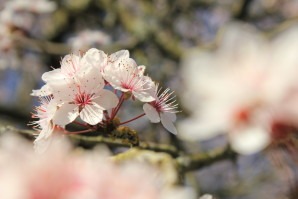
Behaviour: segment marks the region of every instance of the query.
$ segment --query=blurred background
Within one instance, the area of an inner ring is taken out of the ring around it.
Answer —
[[[209,51],[217,47],[222,30],[232,22],[245,23],[251,25],[264,35],[270,39],[287,27],[295,24],[298,18],[298,0],[222,0],[218,1],[210,0],[151,0],[54,0],[50,1],[34,0],[23,1],[19,0],[0,0],[1,11],[0,52],[0,125],[11,125],[21,128],[31,128],[26,125],[31,119],[31,112],[37,103],[36,98],[29,96],[33,89],[38,89],[42,86],[41,75],[46,71],[60,67],[60,61],[66,54],[83,52],[92,47],[102,50],[109,54],[122,49],[127,49],[139,65],[145,65],[147,74],[164,88],[174,90],[179,102],[184,89],[184,84],[187,78],[182,75],[184,64],[185,56],[196,49]],[[241,156],[235,161],[222,161],[202,170],[189,173],[192,185],[197,187],[201,193],[210,193],[220,199],[281,199],[285,198],[298,199],[297,166],[283,155],[282,164],[278,161],[273,161],[271,155],[266,152],[254,155],[248,156]],[[148,119],[144,118],[128,124],[139,133],[140,139],[164,143],[170,143],[187,152],[197,152],[216,147],[224,146],[227,142],[225,136],[219,136],[207,141],[186,143],[169,134],[160,124],[151,124]],[[139,114],[142,110],[142,105],[127,103],[120,114],[123,121]],[[188,117],[190,113],[182,103],[179,109],[183,111],[178,114],[178,121]],[[284,153],[281,149],[273,153]]]

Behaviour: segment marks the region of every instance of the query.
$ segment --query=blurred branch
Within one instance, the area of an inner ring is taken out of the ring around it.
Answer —
[[[101,45],[100,50],[102,50],[106,52],[111,53],[119,50],[120,49],[131,49],[135,47],[138,43],[138,40],[134,37],[130,37],[122,41],[114,42],[113,43],[113,44],[102,46]]]
[[[30,119],[29,113],[26,111],[28,110],[20,109],[17,107],[7,106],[1,105],[0,108],[0,115],[5,117],[9,117],[11,119],[15,121],[19,121],[23,122],[25,121],[29,121]]]
[[[177,149],[173,146],[164,144],[153,143],[147,142],[140,142],[138,146],[135,146],[135,148],[143,149],[158,152],[163,152],[168,154],[176,158],[176,161],[179,166],[181,172],[185,172],[195,170],[197,170],[210,165],[216,162],[223,160],[230,160],[234,161],[236,159],[237,155],[229,146],[224,148],[218,149],[212,150],[214,151],[195,153],[197,154],[184,154]],[[91,144],[97,144],[101,143],[106,144],[110,146],[121,147],[133,148],[134,146],[126,140],[109,138],[101,136],[97,136],[91,137],[93,136],[72,135],[68,135],[71,140]],[[11,126],[0,127],[0,133],[10,132],[17,133],[24,135],[28,138],[33,138],[37,131],[29,130],[18,129]]]
[[[33,140],[36,134],[36,131],[32,130],[18,129],[12,126],[1,126],[0,129],[0,135],[6,133],[13,133],[20,134],[25,137],[31,139],[29,140]]]
[[[50,54],[59,55],[68,54],[71,50],[70,46],[67,45],[62,43],[56,43],[48,41],[40,40],[38,40],[26,37],[19,35],[14,35],[13,39],[14,39],[16,45],[21,48],[28,48],[34,51]]]
[[[206,166],[208,166],[214,163],[222,160],[226,160],[226,159],[234,161],[236,159],[237,155],[234,151],[233,152],[229,146],[228,147],[221,149],[215,149],[215,150],[204,153],[204,152],[182,156],[181,156],[176,159],[178,164],[180,165],[180,168],[182,172],[192,171],[193,170],[197,170]]]
[[[14,40],[17,46],[21,48],[25,48],[30,49],[34,51],[50,54],[55,55],[63,55],[68,54],[73,51],[72,50],[70,46],[64,43],[56,43],[48,41],[34,39],[22,36],[14,36]],[[111,52],[118,51],[116,50],[123,49],[130,49],[134,47],[138,43],[137,39],[133,37],[130,37],[125,40],[116,42],[110,45],[105,45],[100,47],[100,50]]]
[[[242,6],[239,12],[236,17],[237,19],[241,20],[246,21],[248,17],[250,5],[252,4],[253,0],[243,0]]]
[[[128,142],[126,139],[117,139],[100,136],[92,136],[72,135],[68,135],[69,138],[73,141],[86,144],[97,144],[101,143],[106,144],[110,146],[121,147],[125,147],[129,148],[133,147],[133,144]],[[147,142],[140,142],[138,146],[136,146],[136,148],[145,149],[158,152],[164,152],[174,157],[176,157],[179,155],[179,151],[173,146],[162,144],[153,143]],[[20,134],[33,138],[36,133],[37,135],[37,131],[31,130],[18,129],[12,126],[2,126],[4,127],[0,127],[0,133],[11,132]]]
[[[123,147],[127,147],[129,148],[134,146],[133,144],[129,142],[128,143],[126,139],[119,139],[109,138],[101,136],[94,136],[96,137],[77,135],[69,135],[69,137],[73,140],[78,141],[82,143],[86,143],[90,144],[94,143],[95,144],[102,143],[106,144],[110,146]],[[139,142],[139,144],[135,147],[137,148],[150,150],[158,152],[164,152],[169,154],[172,156],[177,157],[179,153],[179,151],[173,146],[162,144],[153,143],[147,142]]]

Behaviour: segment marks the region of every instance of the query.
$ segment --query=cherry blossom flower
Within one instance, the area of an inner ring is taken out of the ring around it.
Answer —
[[[73,121],[80,115],[81,119],[89,124],[94,125],[102,121],[103,117],[103,111],[109,109],[114,108],[118,102],[118,98],[115,94],[108,90],[103,89],[104,87],[104,80],[99,72],[96,68],[92,68],[88,71],[84,72],[84,74],[77,81],[80,83],[78,84],[74,81],[67,81],[63,84],[57,83],[51,83],[50,86],[52,89],[54,97],[61,106],[57,111],[54,118],[54,122],[59,125],[63,126]]]
[[[62,84],[66,81],[75,81],[79,84],[78,79],[86,73],[93,68],[101,67],[101,65],[106,65],[106,57],[105,53],[96,49],[92,48],[85,53],[83,57],[72,54],[67,55],[62,59],[61,63],[61,67],[48,72],[45,72],[42,76],[42,80],[46,83],[41,89],[32,91],[31,95],[36,96],[43,96],[48,95],[52,93],[51,87],[47,84],[55,83],[53,84]]]
[[[298,60],[296,55],[298,42],[297,37],[298,32],[297,28],[290,30],[269,43],[249,26],[232,25],[228,27],[223,36],[222,41],[218,49],[213,52],[199,52],[194,51],[188,55],[184,62],[184,72],[186,88],[182,98],[186,107],[193,113],[191,117],[179,123],[179,129],[185,133],[179,135],[186,139],[195,139],[202,140],[209,139],[219,134],[227,132],[233,148],[240,153],[245,154],[250,154],[255,153],[263,149],[273,142],[280,142],[280,139],[276,140],[276,134],[280,134],[280,129],[274,127],[277,121],[279,126],[298,127],[298,121],[294,119],[298,112],[296,107],[297,91],[297,68]],[[293,45],[293,49],[288,47]]]
[[[114,64],[123,58],[129,58],[129,51],[127,50],[121,50],[114,53],[110,55],[107,54],[102,51],[95,48],[91,48],[84,54],[84,58],[89,65],[96,68],[104,75],[104,69],[109,65]]]
[[[39,142],[41,142],[45,143],[49,138],[52,134],[55,128],[55,123],[54,125],[53,119],[56,113],[58,106],[56,101],[51,97],[47,96],[48,97],[40,97],[40,102],[41,104],[39,106],[35,107],[35,113],[33,113],[32,117],[38,119],[38,120],[31,122],[30,125],[33,125],[35,129],[39,131],[39,133],[37,137],[34,142],[36,146]]]
[[[173,96],[173,92],[170,92],[170,89],[167,89],[162,92],[161,93],[161,88],[158,88],[158,83],[155,87],[155,92],[154,97],[155,95],[155,100],[151,102],[144,104],[143,107],[145,113],[152,123],[156,123],[161,122],[164,127],[169,131],[174,134],[177,134],[177,131],[173,123],[176,119],[177,108],[178,104],[176,103],[175,96]]]
[[[107,152],[103,149],[99,149],[92,151],[80,151],[80,153],[71,150],[69,143],[65,139],[54,143],[47,152],[41,155],[34,153],[30,144],[26,141],[18,137],[13,137],[10,135],[2,136],[0,140],[0,198],[11,199],[17,198],[28,199],[76,199],[81,198],[96,199],[100,198],[109,199],[130,199],[134,198],[141,199],[192,199],[196,198],[194,192],[190,189],[179,187],[164,183],[163,178],[158,168],[136,162],[132,162],[124,164],[116,164],[107,156]]]
[[[52,120],[54,124],[63,128],[77,119],[78,115],[86,123],[92,125],[98,125],[97,128],[104,128],[113,122],[123,102],[131,97],[132,101],[136,98],[143,102],[148,102],[144,106],[145,113],[134,118],[118,124],[116,125],[122,125],[138,119],[146,114],[153,123],[161,122],[164,127],[173,134],[177,134],[177,131],[173,123],[176,119],[177,105],[172,92],[168,89],[161,93],[161,89],[154,83],[150,77],[144,75],[145,70],[145,66],[137,66],[136,62],[130,58],[128,50],[121,50],[109,55],[95,48],[91,48],[82,56],[72,55],[67,55],[62,59],[60,68],[44,73],[41,79],[46,83],[40,90],[33,90],[31,95],[44,96],[49,96],[55,100],[57,104],[57,109]],[[85,124],[76,121],[76,123],[87,128],[91,127]],[[94,129],[86,129],[79,133],[87,132]],[[122,91],[121,96],[116,95],[118,91]]]
[[[110,85],[114,87],[114,88],[123,92],[128,92],[132,93],[132,95],[138,99],[143,102],[149,102],[155,100],[150,91],[154,87],[154,83],[149,76],[144,76],[145,66],[137,66],[136,62],[133,59],[124,57],[119,58],[111,64],[106,67],[104,71],[104,76],[105,80],[109,82]],[[113,60],[114,55],[112,55],[111,60]]]
[[[79,56],[72,54],[69,55],[67,55],[62,59],[61,63],[61,67],[45,73],[42,76],[42,80],[47,83],[55,82],[59,81],[72,80],[72,79],[76,80],[86,71],[91,67],[86,63],[86,60]],[[88,56],[88,52],[84,55]]]
[[[110,55],[109,56],[102,51],[95,48],[91,48],[83,56],[71,54],[67,55],[62,59],[61,63],[61,67],[48,72],[45,72],[42,76],[42,80],[46,83],[41,89],[35,90],[30,94],[33,96],[44,96],[48,95],[52,93],[51,88],[48,84],[61,82],[61,84],[66,81],[71,81],[75,80],[79,84],[78,79],[86,73],[93,68],[98,69],[98,72],[102,73],[107,65],[110,64],[116,63],[119,59],[124,58],[128,58],[130,53],[126,50],[121,50]]]

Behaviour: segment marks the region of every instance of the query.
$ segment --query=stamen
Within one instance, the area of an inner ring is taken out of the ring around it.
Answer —
[[[150,103],[158,112],[165,112],[176,113],[180,111],[175,110],[178,108],[178,104],[176,102],[175,95],[173,95],[174,93],[174,91],[170,91],[169,87],[162,92],[162,89],[157,87],[159,87],[159,84],[157,84],[156,87],[155,92],[156,90],[156,100]]]

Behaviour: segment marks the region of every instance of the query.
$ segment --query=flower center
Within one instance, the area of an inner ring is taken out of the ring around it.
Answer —
[[[158,100],[154,100],[156,101],[150,102],[150,106],[151,105],[155,108],[158,113],[159,111],[159,113],[164,111],[164,106],[166,105],[162,104],[162,102]]]
[[[135,74],[131,74],[130,76],[123,81],[121,86],[126,89],[128,89],[132,91],[133,89],[134,91],[137,85],[137,81],[138,82],[136,78],[136,75]]]
[[[156,89],[156,93],[157,99],[149,103],[155,108],[157,112],[161,113],[162,112],[167,112],[174,113],[178,112],[177,109],[178,104],[176,103],[175,96],[173,96],[173,92],[170,92],[170,89],[168,89],[164,90],[161,94],[161,89],[157,90],[157,86]]]
[[[235,113],[234,118],[237,124],[238,123],[245,123],[249,121],[251,116],[251,110],[250,110],[247,108],[243,108],[241,109],[240,109],[236,112]]]
[[[89,94],[85,92],[80,93],[76,94],[74,102],[76,103],[74,104],[76,104],[82,108],[86,106],[87,105],[91,105],[92,103],[92,96],[93,98],[94,94]]]

